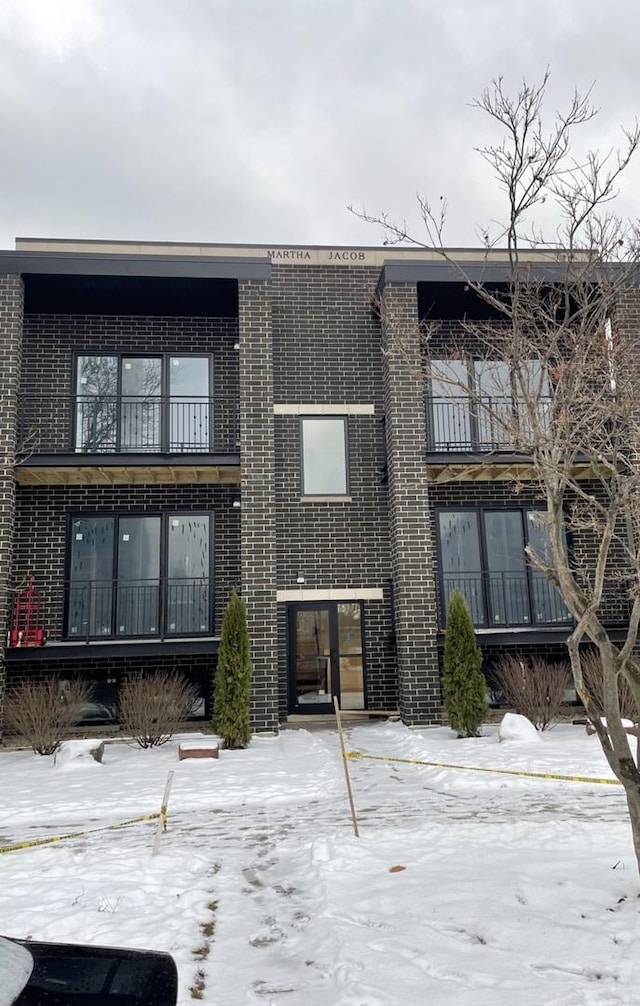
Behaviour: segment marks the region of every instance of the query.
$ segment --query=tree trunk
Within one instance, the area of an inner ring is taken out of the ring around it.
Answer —
[[[632,833],[632,838],[638,871],[640,874],[640,787],[632,781],[623,781]]]

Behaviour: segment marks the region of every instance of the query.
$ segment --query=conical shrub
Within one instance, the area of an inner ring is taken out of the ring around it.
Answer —
[[[252,666],[245,604],[234,589],[224,612],[215,680],[213,727],[227,749],[245,748],[250,741],[250,711]]]
[[[482,654],[477,645],[473,623],[463,595],[455,589],[451,595],[448,606],[444,650],[444,665],[442,682],[445,711],[450,725],[460,736],[471,737],[477,736],[487,710],[487,686],[482,670]]]

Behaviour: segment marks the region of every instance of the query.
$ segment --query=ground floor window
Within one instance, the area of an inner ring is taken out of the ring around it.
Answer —
[[[65,587],[65,634],[67,638],[142,637],[210,634],[212,622],[211,599],[211,516],[206,513],[171,513],[158,515],[101,514],[71,518],[69,537],[69,575]]]
[[[478,510],[444,510],[437,514],[443,624],[450,595],[456,588],[464,595],[475,625],[479,627],[491,626],[548,625],[571,622],[570,615],[557,593],[544,576],[530,568],[525,557],[525,546],[530,543],[537,553],[545,556],[548,539],[544,511],[529,509],[487,509]]]

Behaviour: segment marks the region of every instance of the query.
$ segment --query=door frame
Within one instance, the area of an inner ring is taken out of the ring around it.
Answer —
[[[362,648],[363,708],[368,709],[367,692],[367,666],[365,636],[365,618],[364,605],[361,600],[342,599],[340,601],[332,600],[296,601],[287,603],[287,682],[288,688],[287,705],[289,714],[310,715],[323,715],[334,712],[333,699],[335,694],[340,702],[341,697],[340,682],[340,661],[338,619],[338,607],[340,603],[355,604],[359,605]],[[329,637],[331,677],[332,688],[326,702],[302,703],[297,702],[296,659],[296,613],[301,610],[317,610],[326,609],[329,615]]]

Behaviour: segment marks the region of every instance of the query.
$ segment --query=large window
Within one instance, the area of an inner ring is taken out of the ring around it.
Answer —
[[[452,590],[460,590],[465,598],[475,625],[479,627],[504,626],[548,625],[570,622],[570,615],[558,595],[546,579],[527,564],[524,550],[528,542],[540,556],[546,555],[548,538],[544,511],[517,509],[451,510],[438,512],[438,529],[441,570],[441,593],[444,617]]]
[[[75,430],[75,448],[77,452],[96,453],[135,452],[196,452],[210,450],[211,403],[210,398],[210,358],[202,356],[125,356],[88,354],[78,356],[76,364]]]
[[[438,451],[454,450],[477,451],[505,450],[514,445],[514,441],[526,441],[531,426],[529,409],[533,405],[540,418],[545,420],[550,411],[551,387],[547,376],[538,360],[524,360],[516,367],[499,360],[473,360],[469,358],[454,360],[435,360],[431,362],[428,404],[428,421],[430,436],[430,449]],[[525,403],[528,398],[529,407]]]
[[[77,516],[71,522],[69,553],[69,577],[66,593],[66,635],[70,638],[139,637],[208,634],[211,628],[210,554],[211,515],[190,513],[141,516],[121,515]]]
[[[346,420],[342,418],[322,418],[302,418],[302,457],[303,494],[308,495],[344,495],[348,492],[346,437]]]

